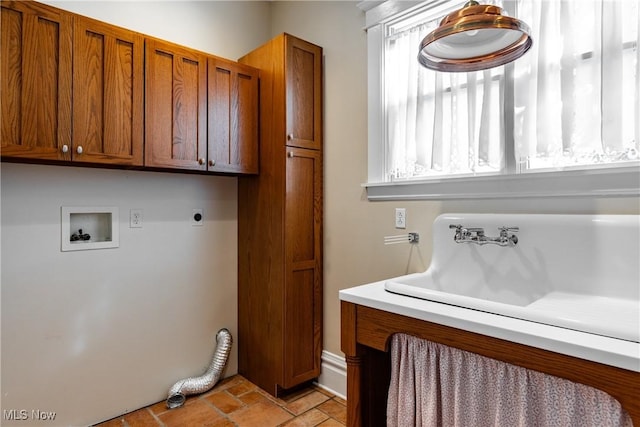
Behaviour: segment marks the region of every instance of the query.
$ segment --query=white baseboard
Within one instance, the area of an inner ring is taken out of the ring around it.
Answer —
[[[323,350],[321,357],[321,374],[318,378],[317,383],[318,386],[346,400],[346,361],[343,357]]]

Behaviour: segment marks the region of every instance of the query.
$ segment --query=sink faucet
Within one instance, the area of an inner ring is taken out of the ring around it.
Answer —
[[[488,244],[495,244],[501,246],[515,246],[519,240],[515,234],[508,235],[511,232],[515,232],[519,231],[519,227],[499,227],[500,233],[498,237],[487,237],[485,234],[484,228],[474,227],[465,227],[459,224],[450,224],[449,229],[455,229],[454,240],[457,243],[473,243],[481,245]]]

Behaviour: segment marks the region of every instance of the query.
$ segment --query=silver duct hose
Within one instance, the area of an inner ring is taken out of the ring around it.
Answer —
[[[186,378],[175,383],[170,389],[166,402],[166,406],[170,409],[176,408],[181,406],[185,403],[186,395],[202,393],[213,387],[218,381],[227,361],[231,349],[232,339],[230,332],[225,327],[217,333],[216,338],[217,346],[210,365],[206,372],[202,376]]]

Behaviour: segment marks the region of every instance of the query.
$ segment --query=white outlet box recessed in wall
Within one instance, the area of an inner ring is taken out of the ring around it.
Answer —
[[[119,246],[119,215],[117,207],[67,207],[63,206],[61,209],[61,251],[72,251],[94,249],[114,248]]]

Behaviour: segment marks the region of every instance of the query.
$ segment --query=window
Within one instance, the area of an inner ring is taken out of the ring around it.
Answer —
[[[386,117],[386,144],[388,148],[387,173],[390,180],[469,174],[498,173],[504,169],[504,136],[502,120],[502,107],[504,103],[504,66],[480,72],[462,73],[447,73],[431,71],[422,67],[416,59],[419,44],[424,37],[438,26],[443,14],[452,10],[440,11],[434,15],[430,9],[409,18],[402,18],[386,25],[384,56],[384,78]]]
[[[367,12],[370,64],[370,115],[369,198],[427,198],[552,195],[638,195],[640,185],[640,75],[639,30],[640,12],[638,2],[626,0],[552,1],[538,0],[490,1],[530,24],[534,41],[532,49],[513,64],[473,73],[440,73],[425,69],[416,60],[419,43],[439,22],[443,16],[465,4],[457,1],[439,0],[408,8],[392,1]],[[385,17],[379,10],[392,11]]]
[[[638,125],[640,121],[639,97],[638,42],[639,2],[626,0],[584,1],[535,1],[527,0],[518,2],[518,15],[531,25],[533,36],[537,42],[527,57],[515,63],[515,130],[516,156],[524,170],[544,170],[561,167],[585,168],[591,166],[615,166],[639,160],[640,137]]]

